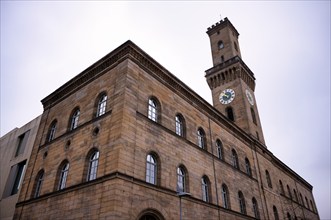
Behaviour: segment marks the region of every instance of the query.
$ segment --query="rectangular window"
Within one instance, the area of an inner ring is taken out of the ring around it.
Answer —
[[[3,195],[3,198],[5,198],[15,194],[18,193],[18,192],[23,181],[24,173],[26,166],[26,160],[24,161],[19,163],[11,167],[11,168],[6,184]]]
[[[26,145],[29,134],[29,131],[26,132],[22,134],[18,137],[18,142],[15,154],[15,158],[16,157],[23,153],[25,149],[25,145]]]

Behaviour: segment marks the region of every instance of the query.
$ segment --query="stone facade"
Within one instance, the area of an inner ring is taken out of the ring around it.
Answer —
[[[16,209],[14,219],[85,219],[195,219],[275,219],[275,208],[280,220],[290,215],[299,219],[319,219],[312,192],[312,186],[274,156],[266,147],[263,142],[247,132],[203,99],[132,42],[128,41],[123,44],[42,100],[44,108],[39,129]],[[303,197],[304,201],[289,198],[286,185]],[[176,115],[181,117],[181,135],[176,130]],[[226,208],[222,189],[226,184],[228,204]],[[237,168],[233,166],[233,150],[238,156]],[[269,174],[272,187],[266,181],[266,169]],[[222,152],[216,149],[216,143],[222,143]],[[182,179],[178,173],[178,167],[185,173]],[[280,179],[285,189],[284,194],[279,187]],[[65,173],[63,164],[68,164],[69,169]],[[198,130],[202,131],[200,142],[197,134]],[[239,193],[245,204],[239,203]],[[55,124],[56,132],[51,132]],[[181,186],[179,179],[185,182]],[[246,165],[249,161],[249,172]],[[102,97],[107,97],[104,103]],[[66,187],[61,187],[64,181]]]

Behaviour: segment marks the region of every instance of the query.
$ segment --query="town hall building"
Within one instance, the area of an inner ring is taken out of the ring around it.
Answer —
[[[205,71],[205,77],[211,91],[213,104],[211,105],[130,40],[126,42],[102,58],[42,100],[44,109],[16,207],[13,219],[120,219],[147,220],[196,219],[221,220],[268,219],[272,220],[287,219],[319,219],[311,185],[269,151],[265,143],[255,95],[255,75],[242,60],[238,38],[239,33],[229,20],[226,18],[208,28],[207,33],[210,39],[213,66]]]

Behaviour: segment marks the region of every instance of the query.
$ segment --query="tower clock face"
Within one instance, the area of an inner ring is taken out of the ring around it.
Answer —
[[[246,94],[248,101],[251,105],[254,105],[254,100],[252,95],[249,91],[249,90],[246,89]]]
[[[235,97],[235,93],[233,89],[227,89],[223,90],[220,94],[219,99],[222,104],[228,104],[232,102]]]

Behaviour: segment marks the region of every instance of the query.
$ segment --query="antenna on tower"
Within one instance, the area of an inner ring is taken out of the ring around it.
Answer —
[[[222,15],[220,13],[220,20],[222,20]]]

